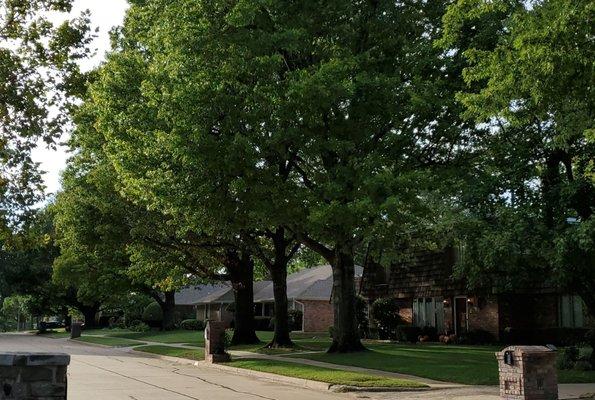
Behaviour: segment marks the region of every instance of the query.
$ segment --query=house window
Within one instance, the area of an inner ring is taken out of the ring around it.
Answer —
[[[579,296],[569,295],[560,296],[559,301],[559,326],[565,328],[580,328],[584,327],[584,321],[583,302]]]
[[[444,317],[443,302],[441,298],[418,298],[413,300],[413,321],[415,326],[422,327],[430,326],[431,327],[442,328],[444,321]]]

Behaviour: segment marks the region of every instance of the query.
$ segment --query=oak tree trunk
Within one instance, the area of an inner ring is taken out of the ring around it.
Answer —
[[[250,255],[243,254],[240,256],[235,252],[230,252],[227,257],[227,267],[233,289],[235,305],[234,320],[234,331],[231,343],[232,345],[247,344],[255,344],[260,342],[255,332],[254,323],[254,295],[253,291],[254,265]]]
[[[283,259],[275,263],[270,270],[273,285],[274,299],[274,333],[272,341],[266,346],[270,348],[291,347],[294,345],[290,338],[290,333],[288,307],[287,286],[287,264]]]
[[[80,310],[84,317],[85,323],[85,329],[97,328],[97,314],[99,310],[100,305],[96,303],[90,306],[82,305],[79,310]]]
[[[333,288],[332,299],[334,311],[334,318],[333,341],[328,351],[330,353],[341,353],[365,351],[366,349],[361,342],[357,324],[355,304],[356,304],[355,283],[355,270],[354,259],[352,253],[348,251],[342,250],[338,247],[333,258],[332,269],[333,267]]]
[[[171,330],[175,329],[175,291],[169,291],[164,293],[164,300],[159,303],[161,307],[163,315],[162,326],[162,330]]]

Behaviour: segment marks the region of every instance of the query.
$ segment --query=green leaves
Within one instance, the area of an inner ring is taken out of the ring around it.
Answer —
[[[537,276],[548,278],[551,284],[577,291],[590,306],[592,313],[595,305],[591,295],[593,278],[593,251],[589,247],[595,203],[595,192],[591,172],[594,149],[588,138],[593,126],[593,66],[594,48],[587,38],[593,36],[594,7],[591,1],[550,0],[531,3],[530,7],[523,2],[459,1],[450,6],[446,15],[444,36],[438,43],[448,52],[463,54],[466,64],[463,75],[468,86],[456,96],[466,108],[465,115],[489,127],[489,132],[476,144],[478,160],[462,198],[468,208],[470,224],[462,230],[469,230],[466,241],[467,257],[461,271],[475,286],[490,285],[506,290],[515,289],[514,280],[529,282]]]
[[[0,1],[0,108],[0,203],[1,217],[16,225],[25,217],[30,216],[30,208],[41,200],[42,194],[42,184],[38,167],[31,159],[31,151],[42,141],[47,145],[53,145],[68,125],[68,111],[74,104],[73,95],[80,94],[81,75],[76,61],[87,56],[90,37],[88,16],[84,14],[79,18],[55,26],[48,18],[49,12],[70,12],[71,0],[54,1],[26,0],[28,1]]]

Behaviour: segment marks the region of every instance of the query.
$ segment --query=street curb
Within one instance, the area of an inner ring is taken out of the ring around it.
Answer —
[[[238,375],[255,377],[278,383],[288,384],[294,386],[311,389],[327,391],[332,390],[332,385],[327,383],[299,378],[288,377],[280,375],[258,371],[228,366],[220,364],[210,364],[208,365],[204,362],[197,362],[196,365],[211,368],[213,368],[232,373]]]
[[[66,338],[67,341],[71,343],[75,343],[83,345],[93,346],[103,348],[116,349],[120,350],[127,349],[131,349],[135,347],[136,346],[143,346],[147,344],[145,343],[141,343],[137,345],[131,346],[113,346],[96,343],[82,341],[76,339]]]
[[[116,349],[116,347],[105,345],[97,343],[86,342],[74,339],[68,338],[65,340],[71,343],[75,343],[81,345],[85,345],[97,347],[104,348]]]
[[[221,364],[209,364],[208,368],[214,368],[239,375],[256,377],[279,383],[311,389],[328,391],[340,393],[351,392],[400,392],[423,391],[431,390],[431,388],[412,388],[390,387],[359,387],[344,385],[337,385],[311,380],[300,378],[289,377],[281,375],[270,373],[228,366]],[[198,362],[194,365],[200,365],[207,366],[204,362]]]
[[[432,390],[430,387],[426,388],[400,388],[396,387],[392,388],[380,387],[358,387],[342,385],[335,385],[323,382],[299,378],[294,378],[276,374],[234,367],[221,364],[208,364],[203,361],[199,361],[145,352],[141,350],[137,351],[132,348],[127,348],[126,351],[131,352],[141,353],[150,357],[166,361],[210,369],[216,369],[237,375],[257,378],[277,383],[315,390],[327,391],[339,393],[354,392],[406,392],[425,391]]]
[[[375,393],[386,392],[425,392],[435,390],[430,387],[411,388],[405,387],[362,387],[342,385],[332,385],[329,390],[337,393],[358,392],[371,392]]]

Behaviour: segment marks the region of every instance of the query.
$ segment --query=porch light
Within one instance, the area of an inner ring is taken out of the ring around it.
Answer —
[[[448,299],[444,299],[443,302],[444,307],[450,307],[450,300]]]

